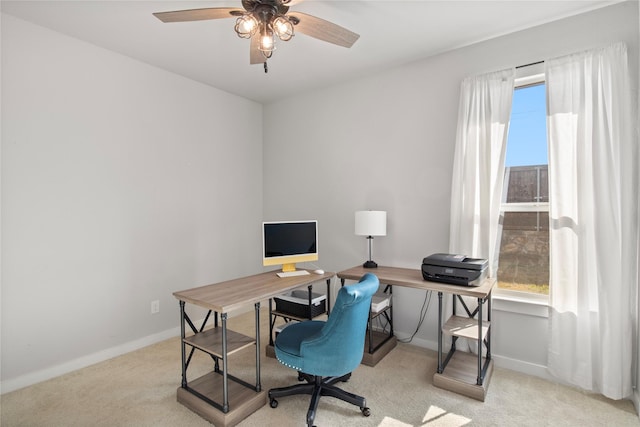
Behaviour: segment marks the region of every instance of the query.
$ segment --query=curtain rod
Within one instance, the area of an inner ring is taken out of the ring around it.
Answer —
[[[531,63],[518,66],[514,67],[517,69],[518,69],[530,66],[541,64],[545,62],[544,60],[540,60],[542,61],[533,62]]]

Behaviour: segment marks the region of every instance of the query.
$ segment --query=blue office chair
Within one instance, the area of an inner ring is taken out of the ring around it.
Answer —
[[[345,391],[335,386],[336,382],[349,380],[352,371],[362,362],[366,330],[372,295],[378,290],[379,280],[374,274],[366,273],[357,284],[342,287],[338,293],[334,306],[326,322],[310,320],[289,325],[278,334],[275,343],[275,353],[278,360],[283,364],[298,371],[298,381],[306,380],[306,383],[271,389],[268,393],[271,407],[275,409],[278,405],[276,398],[298,394],[308,394],[312,395],[307,415],[307,426],[312,427],[320,396],[330,396],[343,400],[359,407],[364,416],[370,416],[370,410],[366,405],[365,398]]]

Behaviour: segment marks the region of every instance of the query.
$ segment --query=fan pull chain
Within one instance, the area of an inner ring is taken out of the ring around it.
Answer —
[[[264,72],[267,73],[268,73],[268,69],[267,62],[266,60],[263,64],[264,68]]]

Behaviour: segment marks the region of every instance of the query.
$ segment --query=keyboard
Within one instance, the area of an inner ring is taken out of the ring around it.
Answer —
[[[280,272],[276,273],[279,277],[283,278],[284,277],[289,277],[307,275],[311,274],[308,271],[304,270],[296,270],[294,271],[284,272]]]

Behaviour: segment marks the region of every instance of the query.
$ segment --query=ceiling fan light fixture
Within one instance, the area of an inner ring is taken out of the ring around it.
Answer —
[[[234,29],[239,37],[244,38],[251,38],[256,32],[259,26],[258,21],[252,13],[246,13],[239,17],[236,21]]]
[[[273,20],[271,25],[275,34],[283,41],[289,41],[294,35],[294,29],[293,24],[285,15],[280,15]]]
[[[260,41],[259,39],[258,49],[263,52],[265,56],[270,57],[274,49],[275,51],[275,41],[274,32],[266,25],[264,25],[263,30],[260,35]]]
[[[300,0],[241,0],[242,8],[234,7],[215,7],[179,10],[153,13],[154,16],[164,23],[198,21],[233,17],[235,21],[234,29],[239,38],[250,39],[249,64],[264,64],[266,73],[266,59],[271,57],[278,40],[289,41],[298,32],[332,44],[349,48],[358,40],[359,35],[326,20],[301,12],[289,12],[289,6]]]

